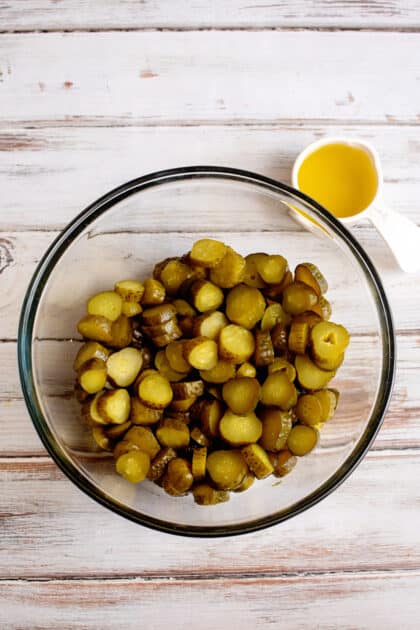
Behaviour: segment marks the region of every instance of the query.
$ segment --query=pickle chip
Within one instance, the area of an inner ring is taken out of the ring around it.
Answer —
[[[295,281],[285,288],[283,293],[282,306],[286,312],[292,315],[296,315],[311,309],[313,307],[318,303],[318,295],[313,289],[304,283]]]
[[[328,370],[336,370],[341,364],[344,358],[344,353],[349,343],[349,335],[344,326],[330,322],[322,321],[315,325],[310,332],[310,341],[311,351],[314,361],[321,369]]]
[[[244,285],[239,285],[229,291],[226,300],[226,314],[230,321],[243,327],[250,330],[260,321],[264,313],[266,304],[263,295],[258,289]]]
[[[318,431],[312,427],[301,425],[297,425],[292,428],[287,441],[288,449],[295,455],[300,456],[304,456],[314,449],[318,441]]]
[[[306,355],[296,355],[295,360],[295,366],[299,383],[304,388],[308,390],[317,390],[326,386],[335,375],[335,370],[324,370],[320,368]]]
[[[256,442],[260,439],[262,432],[262,424],[253,411],[246,414],[235,414],[228,409],[221,419],[219,425],[219,432],[222,438],[229,444],[233,446],[240,446]]]
[[[207,458],[207,471],[211,479],[215,484],[218,489],[229,490],[237,488],[242,482],[248,472],[248,468],[244,459],[239,451],[235,450],[216,450],[209,454]]]
[[[214,505],[225,502],[229,500],[229,493],[226,491],[218,490],[212,487],[208,484],[201,483],[203,484],[196,485],[192,490],[194,498],[195,503],[199,505],[205,506]]]
[[[123,280],[116,283],[114,287],[116,293],[122,297],[124,301],[128,302],[139,303],[144,293],[144,287],[142,283],[136,280]]]
[[[255,341],[251,332],[242,326],[231,324],[221,330],[219,338],[219,350],[221,358],[233,363],[242,363],[248,360],[252,355],[255,349]]]
[[[225,254],[219,263],[210,270],[210,280],[219,287],[226,289],[231,288],[243,281],[245,277],[246,263],[245,259],[231,248],[227,246]]]
[[[87,311],[89,315],[95,315],[105,317],[114,322],[121,314],[123,301],[120,295],[113,291],[104,291],[93,296],[88,300],[87,307]]]
[[[116,460],[116,471],[128,481],[132,483],[139,483],[145,479],[150,467],[150,458],[144,451],[130,451],[122,455]]]
[[[225,244],[219,241],[212,239],[202,239],[195,242],[190,253],[190,259],[195,263],[204,267],[211,268],[215,267],[219,263],[221,262],[225,255],[227,249]]]
[[[222,390],[222,396],[224,400],[233,413],[240,414],[246,414],[254,410],[259,401],[261,386],[256,378],[242,377],[236,377],[224,384]]]
[[[262,479],[271,474],[274,470],[273,465],[272,465],[267,453],[259,444],[250,444],[242,449],[241,453],[248,466],[258,479]]]

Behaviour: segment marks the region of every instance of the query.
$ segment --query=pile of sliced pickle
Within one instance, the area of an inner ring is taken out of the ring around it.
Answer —
[[[222,242],[211,239],[201,239],[183,256],[164,260],[155,266],[153,276],[142,281],[130,279],[117,282],[112,290],[95,294],[87,303],[87,315],[79,321],[77,328],[86,341],[81,347],[73,363],[77,378],[75,394],[82,406],[82,418],[91,428],[93,438],[101,449],[113,452],[117,472],[130,482],[138,483],[147,478],[160,485],[170,495],[176,497],[192,493],[196,503],[208,506],[228,500],[230,491],[241,492],[249,488],[255,480],[270,476],[283,477],[293,469],[298,457],[306,455],[316,446],[320,429],[335,413],[339,396],[337,390],[326,387],[342,363],[350,335],[343,326],[329,321],[332,309],[326,298],[327,282],[317,267],[310,263],[301,263],[291,272],[284,256],[255,253],[244,257]]]

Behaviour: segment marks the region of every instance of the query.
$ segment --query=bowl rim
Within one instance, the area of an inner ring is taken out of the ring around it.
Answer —
[[[186,166],[153,172],[131,180],[113,189],[89,205],[70,222],[53,241],[41,259],[31,279],[23,301],[19,323],[17,348],[20,379],[26,405],[36,430],[47,451],[58,466],[73,483],[86,494],[115,513],[144,526],[167,533],[204,538],[229,536],[253,532],[281,523],[313,506],[333,492],[349,476],[362,460],[379,431],[390,401],[395,377],[396,355],[395,334],[391,311],[382,283],[374,266],[363,248],[344,226],[322,206],[306,195],[290,186],[263,175],[246,170],[221,166]],[[172,182],[199,178],[212,178],[247,183],[279,193],[286,193],[306,205],[346,243],[364,273],[377,302],[377,309],[382,337],[382,360],[381,383],[371,417],[353,450],[339,468],[317,489],[285,510],[264,517],[233,525],[200,526],[178,525],[140,513],[110,497],[80,473],[60,444],[56,442],[43,415],[38,399],[32,371],[32,334],[39,299],[50,275],[61,256],[74,240],[85,228],[114,204],[133,194],[150,187]]]

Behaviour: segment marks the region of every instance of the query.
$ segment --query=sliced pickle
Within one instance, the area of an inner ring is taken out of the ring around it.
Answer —
[[[287,442],[288,449],[296,456],[304,456],[314,449],[318,441],[319,434],[317,430],[312,427],[303,425],[295,425],[290,432]]]
[[[292,315],[296,315],[305,312],[318,303],[318,296],[312,288],[301,282],[294,282],[288,286],[287,286],[283,293],[282,306],[284,310]]]
[[[295,360],[295,366],[299,383],[305,390],[316,390],[321,389],[326,386],[331,379],[335,376],[335,370],[327,371],[321,369],[306,355],[296,355]]]
[[[305,322],[299,322],[293,321],[290,328],[288,340],[288,347],[290,351],[299,354],[304,354],[309,340],[309,325]]]
[[[335,370],[340,366],[344,358],[344,352],[349,343],[349,335],[344,326],[333,323],[324,321],[317,324],[310,330],[310,343],[311,351],[314,361],[321,369],[328,370]]]

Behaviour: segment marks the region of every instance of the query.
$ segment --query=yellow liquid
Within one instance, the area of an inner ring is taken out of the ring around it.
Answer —
[[[376,170],[369,155],[362,149],[344,144],[335,143],[324,145],[314,151],[303,161],[298,173],[298,185],[300,190],[309,195],[337,217],[347,217],[355,215],[368,207],[376,195],[378,184]]]

